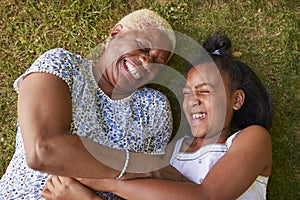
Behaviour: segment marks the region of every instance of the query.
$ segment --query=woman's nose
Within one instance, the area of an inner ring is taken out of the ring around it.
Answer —
[[[141,61],[144,68],[145,69],[149,72],[150,72],[151,68],[155,66],[156,62],[156,60],[158,53],[156,50],[149,50],[149,52],[146,52],[142,54],[139,56],[139,60]]]
[[[142,59],[149,63],[155,63],[160,51],[159,49],[148,49],[148,51],[143,52],[140,56]]]
[[[156,62],[156,60],[159,54],[160,50],[158,49],[150,49],[149,52],[149,58],[152,63]]]

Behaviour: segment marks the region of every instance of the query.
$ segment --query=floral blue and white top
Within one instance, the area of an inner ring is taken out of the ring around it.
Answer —
[[[72,100],[72,124],[70,133],[86,138],[103,145],[120,149],[127,149],[133,152],[139,152],[149,154],[164,154],[165,148],[170,138],[172,131],[172,116],[170,106],[166,97],[161,93],[157,91],[146,87],[138,89],[130,96],[121,100],[112,100],[99,88],[94,78],[92,70],[92,62],[89,60],[60,48],[56,48],[46,52],[37,59],[28,70],[15,81],[14,86],[17,92],[23,79],[32,72],[41,72],[53,74],[63,79],[69,87]],[[15,153],[8,167],[6,172],[0,180],[0,199],[42,199],[40,193],[44,186],[49,174],[30,169],[26,163],[23,143],[19,125],[17,126],[16,147]]]

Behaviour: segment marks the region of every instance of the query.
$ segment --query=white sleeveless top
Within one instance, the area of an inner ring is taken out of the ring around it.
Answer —
[[[175,147],[170,163],[174,167],[184,175],[191,180],[198,184],[201,184],[208,172],[215,163],[227,152],[231,145],[233,140],[239,132],[237,132],[231,136],[227,139],[225,144],[213,144],[205,145],[200,148],[194,152],[180,152],[183,140],[191,137],[186,136],[178,140]],[[237,199],[240,200],[266,200],[266,188],[268,181],[268,177],[258,176],[251,186]]]

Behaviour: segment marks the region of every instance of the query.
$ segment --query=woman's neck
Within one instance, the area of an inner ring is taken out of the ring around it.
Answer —
[[[94,78],[98,86],[110,99],[115,100],[120,100],[128,97],[133,93],[128,92],[124,92],[115,88],[115,86],[111,83],[111,79],[112,79],[108,73],[107,72],[106,66],[103,65],[102,59],[103,55],[98,62],[94,65],[92,70],[93,72]]]

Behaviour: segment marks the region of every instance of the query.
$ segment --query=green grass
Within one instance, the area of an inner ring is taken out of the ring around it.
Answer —
[[[129,0],[74,1],[68,0],[64,1],[10,0],[1,0],[0,9],[0,45],[1,50],[0,57],[0,110],[0,176],[4,173],[14,151],[14,145],[16,121],[16,108],[17,96],[12,87],[13,81],[43,52],[52,48],[61,47],[75,53],[86,55],[97,45],[97,41],[103,40],[113,24],[126,14],[136,9],[143,8],[151,8],[167,18],[175,30],[185,34],[200,42],[209,34],[221,29],[232,39],[234,49],[242,53],[241,60],[249,64],[257,73],[270,90],[274,100],[275,109],[273,126],[270,131],[273,142],[273,169],[268,188],[268,199],[299,199],[300,177],[300,146],[299,105],[300,99],[299,82],[299,18],[300,4],[295,0],[286,1],[282,0],[251,1],[245,0],[230,1],[220,0],[200,1],[196,0],[172,1],[163,0],[155,1]],[[182,62],[176,55],[171,63],[181,70]]]

